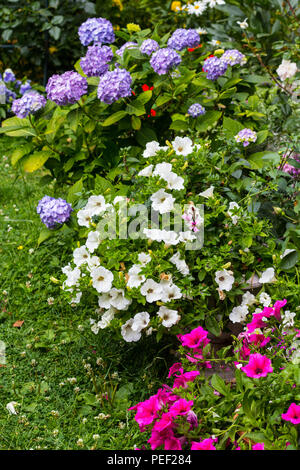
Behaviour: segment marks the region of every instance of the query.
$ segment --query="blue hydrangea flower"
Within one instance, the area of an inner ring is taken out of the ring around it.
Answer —
[[[202,105],[198,103],[194,103],[194,104],[190,106],[187,112],[191,117],[195,118],[201,115],[205,114],[206,110],[205,109]]]
[[[70,217],[71,213],[73,210],[71,204],[67,203],[64,199],[60,198],[56,199],[52,197],[48,196],[44,196],[39,202],[37,208],[37,213],[40,215],[41,221],[45,224],[47,228],[52,229],[66,222]]]
[[[149,56],[154,52],[159,49],[159,45],[156,40],[151,39],[148,39],[144,40],[140,47],[140,52]]]
[[[0,79],[0,104],[4,104],[6,101],[6,92],[7,90],[5,85]]]
[[[107,63],[111,61],[113,57],[113,52],[109,46],[105,46],[93,45],[94,46],[89,46],[85,57],[81,58],[80,65],[84,73],[88,76],[100,76],[104,74],[104,73],[108,71],[108,65]]]
[[[81,76],[79,73],[72,71],[68,71],[60,75],[54,75],[50,77],[46,86],[47,98],[53,101],[59,105],[75,104],[79,100],[81,96],[87,93],[88,84],[86,78]]]
[[[236,49],[231,49],[233,50],[228,50],[224,52],[220,59],[228,65],[232,66],[237,65],[237,64],[242,65],[246,63],[246,56]]]
[[[108,19],[102,18],[90,18],[83,23],[82,23],[78,30],[79,37],[82,44],[85,46],[89,45],[91,42],[100,44],[109,44],[115,41],[115,37],[112,24]]]
[[[128,41],[119,49],[116,52],[117,55],[122,58],[123,56],[124,50],[128,48],[138,48],[138,44],[136,42]]]
[[[124,97],[131,96],[131,86],[132,78],[129,72],[124,69],[118,68],[113,71],[106,72],[100,79],[97,95],[100,100],[101,101],[107,104],[111,104],[116,101]]]
[[[10,82],[15,81],[15,76],[12,70],[10,69],[6,69],[3,74],[3,81],[6,83]]]
[[[249,142],[254,142],[257,140],[257,136],[256,132],[251,130],[252,129],[245,128],[241,130],[235,137],[236,142],[241,143],[242,143],[245,148],[247,146],[251,143]]]
[[[37,112],[39,109],[43,108],[46,104],[46,99],[42,95],[35,91],[28,91],[19,99],[14,100],[12,106],[12,111],[20,118],[24,118],[28,116],[28,114]]]
[[[153,54],[150,60],[150,64],[153,69],[157,74],[162,75],[168,73],[168,71],[177,66],[181,63],[181,58],[179,54],[173,49],[169,48],[160,49]]]
[[[183,49],[188,47],[190,48],[195,47],[200,44],[200,36],[198,32],[194,29],[188,29],[178,28],[172,35],[169,39],[167,45],[171,48],[177,50],[183,50]]]
[[[19,90],[21,95],[22,95],[26,92],[30,90],[32,88],[30,82],[30,80],[27,80],[23,85],[21,82],[20,87],[20,89]]]
[[[6,102],[9,103],[17,98],[17,97],[16,93],[8,88],[6,88]]]
[[[203,70],[203,71],[207,73],[206,78],[211,80],[215,80],[226,72],[228,66],[226,62],[214,56],[208,58],[204,61]]]

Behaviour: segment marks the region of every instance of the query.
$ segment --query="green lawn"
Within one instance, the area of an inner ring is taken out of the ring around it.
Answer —
[[[140,432],[131,412],[126,411],[128,407],[148,397],[151,391],[155,392],[167,372],[166,353],[170,348],[167,343],[158,346],[153,338],[142,347],[113,340],[105,330],[96,336],[90,331],[89,318],[94,316],[89,306],[70,307],[60,296],[60,286],[50,281],[51,276],[60,277],[60,268],[69,261],[73,240],[67,245],[65,240],[51,239],[38,247],[37,241],[41,223],[36,212],[37,201],[46,194],[53,195],[53,188],[49,186],[40,187],[40,175],[22,175],[10,166],[9,159],[5,158],[14,139],[0,137],[0,227],[1,233],[0,262],[0,340],[5,343],[6,364],[0,367],[0,449],[79,449],[133,449],[135,445],[139,447],[145,438]],[[17,415],[11,415],[5,407],[10,402],[16,402]],[[115,394],[112,403],[104,397],[106,393]],[[13,325],[18,321],[25,322],[19,327]]]

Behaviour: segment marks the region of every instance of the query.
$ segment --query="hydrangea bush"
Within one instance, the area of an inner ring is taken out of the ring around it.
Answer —
[[[37,107],[39,109],[45,105],[46,99],[44,103],[43,97],[34,100],[34,105],[28,103],[33,101],[27,97],[27,93],[30,92],[32,93],[28,96],[32,96],[33,90],[32,89],[31,80],[27,80],[25,76],[22,80],[17,79],[15,73],[9,68],[4,70],[3,74],[0,73],[0,119],[2,119],[13,113],[17,115],[19,109],[22,109],[20,117],[23,118],[27,116],[29,112],[35,112]],[[23,99],[22,104],[17,104],[16,106],[17,114],[11,105],[15,102],[20,103],[20,99]],[[37,98],[38,94],[36,91],[35,97]],[[39,107],[38,100],[41,105]]]

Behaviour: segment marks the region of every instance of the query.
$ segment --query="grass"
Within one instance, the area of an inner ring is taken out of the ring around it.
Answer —
[[[141,345],[130,345],[112,339],[105,330],[96,336],[90,331],[89,318],[94,315],[89,306],[70,307],[60,296],[60,287],[49,279],[59,276],[61,267],[69,261],[73,240],[50,239],[38,247],[37,241],[41,223],[35,209],[38,201],[45,194],[54,195],[52,186],[40,186],[40,175],[23,175],[11,167],[7,156],[14,143],[13,139],[1,136],[0,141],[0,229],[1,233],[0,262],[0,340],[5,343],[6,364],[0,367],[0,446],[1,450],[56,449],[133,449],[135,445],[139,447],[145,440],[133,418],[133,413],[127,411],[128,407],[146,398],[158,388],[166,374],[169,345],[164,343],[158,347],[154,340]],[[6,405],[11,402],[16,402],[15,408],[18,414],[9,414]]]

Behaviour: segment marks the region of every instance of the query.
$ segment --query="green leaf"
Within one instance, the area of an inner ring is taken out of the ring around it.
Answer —
[[[134,106],[135,103],[143,105],[150,101],[150,100],[152,97],[152,90],[147,90],[139,95],[137,99],[130,104]]]
[[[102,194],[102,195],[106,194],[110,192],[114,192],[114,187],[112,183],[103,177],[97,175],[95,179],[95,185],[94,190],[95,190],[97,194]]]
[[[279,154],[275,152],[263,151],[264,152],[260,152],[252,154],[248,157],[248,161],[249,161],[253,169],[259,169],[270,166],[278,166],[280,162],[280,158]]]
[[[227,396],[229,391],[224,381],[219,375],[215,374],[214,374],[211,379],[211,386],[220,393],[225,396]]]
[[[205,320],[205,324],[208,331],[212,333],[213,335],[218,336],[221,334],[221,330],[219,324],[216,319],[212,316],[207,316]]]
[[[262,143],[267,139],[268,135],[268,130],[262,130],[257,133],[257,137],[256,144],[258,145]]]
[[[127,112],[125,111],[118,111],[107,118],[102,124],[102,126],[106,127],[111,125],[119,121],[124,118],[127,114]]]
[[[29,144],[25,144],[20,147],[16,148],[13,152],[11,156],[11,162],[12,166],[15,166],[20,159],[27,154],[33,149],[32,145],[28,143]]]
[[[29,172],[33,172],[41,168],[50,157],[53,156],[53,152],[48,150],[43,150],[34,153],[25,158],[23,162],[23,167],[24,171]]]
[[[77,195],[82,192],[83,188],[83,183],[81,179],[80,178],[69,190],[67,196],[67,202],[72,203],[74,203],[78,197]]]
[[[227,89],[220,94],[219,97],[220,101],[222,99],[226,99],[231,97],[236,93],[237,89],[236,87],[232,87],[232,88]]]
[[[52,231],[46,228],[44,228],[40,231],[38,239],[38,246],[53,235],[54,233],[54,231]]]
[[[137,142],[143,147],[145,147],[147,142],[153,141],[153,140],[157,141],[158,139],[156,134],[155,131],[147,127],[143,127],[137,132],[136,136]]]
[[[132,128],[135,130],[139,130],[141,127],[141,120],[137,117],[134,115],[132,115],[131,120]]]
[[[224,116],[223,121],[223,129],[225,133],[228,137],[233,137],[238,134],[238,132],[244,128],[244,127],[240,122]]]
[[[25,118],[23,119],[16,117],[12,117],[2,122],[2,128],[0,129],[0,133],[6,133],[10,136],[14,137],[31,136],[35,136],[37,135],[34,129],[31,127],[29,119]]]
[[[204,89],[205,88],[210,88],[215,89],[215,87],[211,80],[209,80],[203,77],[198,77],[192,81],[192,84],[196,86]]]
[[[179,130],[187,130],[189,128],[189,124],[181,120],[179,120],[172,122],[172,124],[170,125],[170,129],[181,131]]]
[[[240,78],[235,78],[237,77],[233,78],[232,78],[225,82],[225,83],[222,88],[223,89],[225,90],[226,89],[230,88],[235,85],[241,81],[243,80]]]
[[[283,270],[288,270],[292,268],[297,264],[298,258],[298,252],[295,250],[283,257],[280,263],[279,267]]]
[[[53,26],[55,27],[50,28],[49,33],[51,37],[53,37],[54,40],[58,40],[60,36],[61,32],[61,28],[57,26]]]
[[[208,128],[214,127],[221,116],[222,113],[218,111],[208,111],[203,115],[198,118],[197,119],[196,127],[197,131],[201,132],[205,132],[210,129]]]
[[[172,95],[168,94],[164,94],[159,96],[158,97],[155,102],[155,103],[157,107],[161,106],[166,103],[172,100]]]

